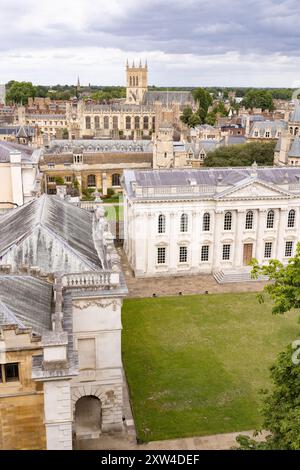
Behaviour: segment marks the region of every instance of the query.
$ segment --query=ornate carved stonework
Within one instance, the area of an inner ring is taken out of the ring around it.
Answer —
[[[96,300],[90,299],[92,300],[85,300],[84,302],[80,301],[74,301],[73,304],[74,307],[79,309],[82,310],[86,309],[92,306],[96,306],[101,308],[105,308],[111,306],[109,305],[113,305],[113,310],[116,311],[118,306],[121,307],[121,303],[119,300],[113,299],[114,300],[94,299]]]

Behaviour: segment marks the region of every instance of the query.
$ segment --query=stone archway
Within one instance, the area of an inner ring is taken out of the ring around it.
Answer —
[[[76,438],[80,439],[89,438],[97,438],[101,435],[102,413],[102,407],[100,399],[97,396],[90,395],[80,397],[75,405],[74,423],[75,429],[75,434]]]

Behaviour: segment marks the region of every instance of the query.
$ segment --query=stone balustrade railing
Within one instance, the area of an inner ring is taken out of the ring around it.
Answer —
[[[120,277],[118,272],[106,271],[100,272],[90,272],[84,273],[66,274],[62,276],[62,286],[70,288],[92,288],[90,287],[101,288],[114,287],[118,286],[120,281]]]

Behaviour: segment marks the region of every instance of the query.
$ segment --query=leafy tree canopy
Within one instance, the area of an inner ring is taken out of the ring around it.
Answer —
[[[243,144],[225,146],[221,146],[208,154],[204,161],[204,165],[207,167],[242,166],[250,166],[255,162],[259,165],[273,165],[275,142],[254,142]]]
[[[29,96],[30,97],[35,97],[36,95],[36,89],[32,84],[31,82],[22,82],[12,81],[7,84],[7,88],[6,97],[7,102],[12,102],[20,104],[27,104]]]
[[[243,99],[242,103],[246,108],[250,109],[257,108],[262,108],[260,109],[265,110],[267,109],[271,111],[275,109],[271,92],[267,90],[256,89],[252,89],[248,91]]]

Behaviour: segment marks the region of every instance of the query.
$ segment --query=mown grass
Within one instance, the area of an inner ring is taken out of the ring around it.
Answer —
[[[272,316],[270,303],[259,304],[255,294],[225,294],[147,299],[126,299],[123,308],[123,361],[128,380],[139,440],[145,441],[240,431],[258,428],[261,423],[259,390],[270,386],[269,369],[277,354],[293,340],[300,337],[300,327],[297,321],[297,313],[293,312],[283,316]]]

